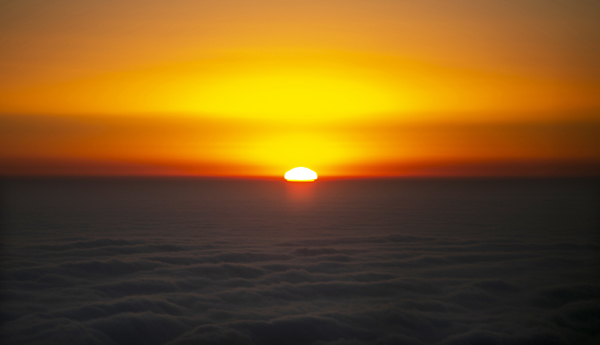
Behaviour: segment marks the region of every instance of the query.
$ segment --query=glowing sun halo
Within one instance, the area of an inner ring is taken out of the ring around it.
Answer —
[[[317,174],[310,169],[303,167],[298,167],[292,169],[285,173],[285,178],[287,181],[298,182],[311,182],[317,179]]]

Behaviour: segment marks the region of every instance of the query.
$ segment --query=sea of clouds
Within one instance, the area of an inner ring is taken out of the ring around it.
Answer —
[[[539,201],[553,204],[523,211],[536,196],[517,194],[518,188],[492,187],[495,192],[505,191],[504,197],[480,186],[462,194],[460,206],[439,195],[451,195],[463,186],[408,204],[392,199],[388,184],[361,188],[379,188],[388,194],[352,205],[352,199],[339,193],[320,204],[318,217],[306,200],[324,194],[295,194],[292,205],[274,197],[260,206],[254,193],[224,193],[213,203],[190,204],[193,196],[163,189],[126,196],[133,190],[113,185],[91,188],[104,193],[101,198],[90,197],[90,185],[19,182],[5,188],[2,254],[0,341],[4,344],[473,344],[597,344],[600,340],[600,248],[593,218],[593,194],[570,192],[563,184],[551,199],[546,192],[536,194]],[[492,202],[478,208],[463,205],[505,198],[501,205]],[[219,202],[247,208],[236,213]],[[208,191],[199,199],[214,200],[217,196]],[[263,205],[269,203],[269,220],[264,220]],[[513,223],[513,231],[500,229]],[[210,210],[198,213],[200,205]]]

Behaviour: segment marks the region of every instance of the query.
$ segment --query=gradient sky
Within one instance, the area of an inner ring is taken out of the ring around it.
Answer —
[[[294,166],[308,166],[323,176],[488,175],[559,175],[600,174],[600,3],[596,1],[507,0],[503,1],[381,1],[132,1],[2,0],[0,4],[0,141],[0,174],[19,174],[280,176]]]

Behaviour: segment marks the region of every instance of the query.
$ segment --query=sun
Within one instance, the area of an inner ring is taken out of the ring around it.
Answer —
[[[311,182],[317,179],[317,174],[310,169],[303,167],[297,167],[292,169],[285,173],[285,180],[293,182]]]

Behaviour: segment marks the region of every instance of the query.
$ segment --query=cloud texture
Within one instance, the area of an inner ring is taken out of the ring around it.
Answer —
[[[7,344],[316,344],[592,344],[600,339],[600,285],[598,281],[599,247],[589,235],[541,236],[533,230],[525,236],[503,235],[502,231],[483,231],[485,224],[468,224],[478,219],[461,217],[442,229],[460,227],[481,229],[477,236],[465,231],[409,231],[398,222],[396,228],[348,226],[317,232],[310,229],[281,235],[253,235],[245,228],[232,228],[182,233],[189,225],[174,227],[172,231],[146,229],[146,237],[135,232],[81,231],[78,236],[59,228],[57,219],[45,217],[50,224],[38,224],[42,230],[35,238],[31,217],[19,217],[15,205],[10,214],[3,246],[1,341]],[[64,230],[79,223],[71,219],[63,225]],[[108,229],[111,219],[97,220]],[[436,220],[423,218],[423,224]],[[167,229],[172,222],[161,222]]]

